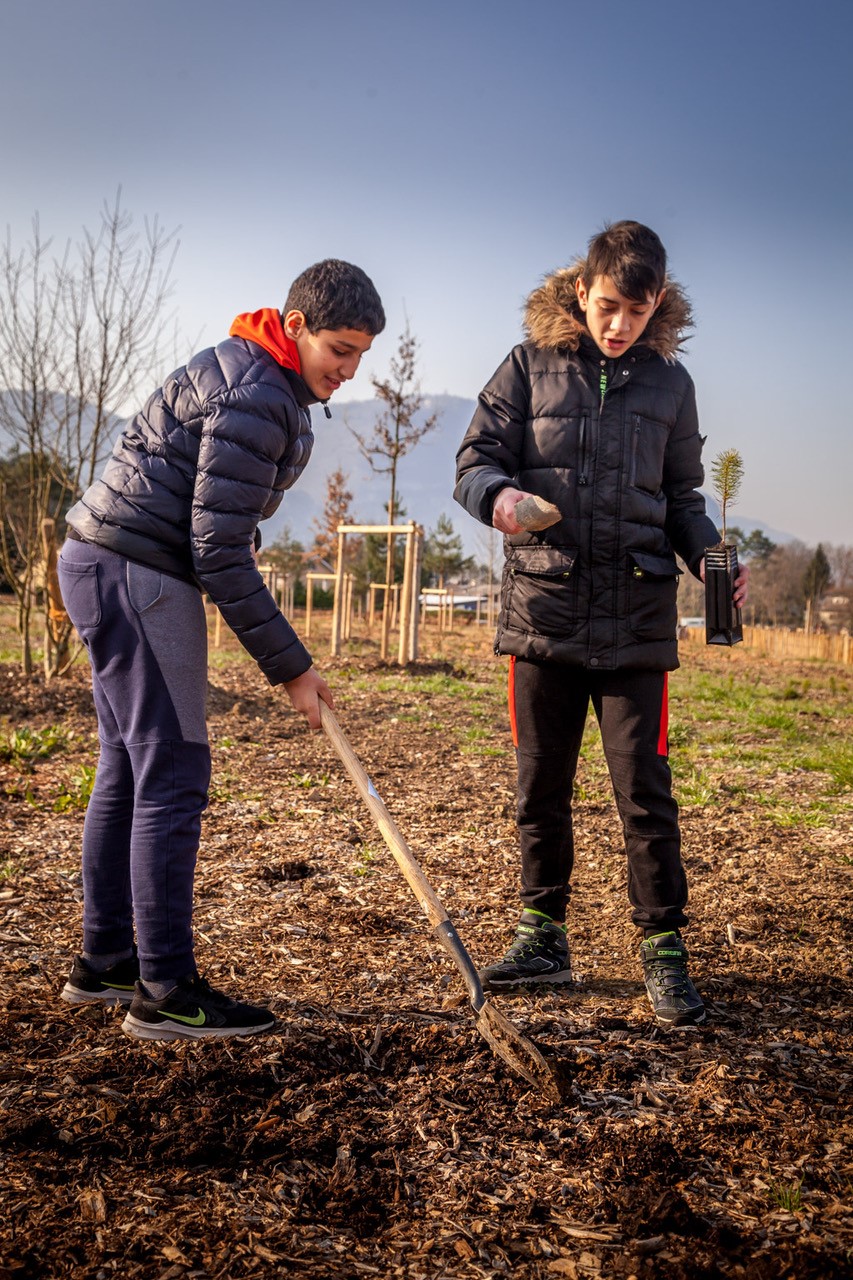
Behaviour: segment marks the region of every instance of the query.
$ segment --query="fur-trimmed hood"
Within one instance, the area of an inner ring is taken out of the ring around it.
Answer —
[[[584,274],[585,259],[578,259],[573,263],[550,274],[530,295],[525,305],[524,326],[528,337],[539,348],[545,350],[569,349],[576,352],[582,336],[588,335],[575,290],[576,281]],[[667,276],[664,299],[650,321],[638,344],[648,348],[668,361],[674,360],[680,352],[692,326],[692,309],[688,299],[678,282]]]

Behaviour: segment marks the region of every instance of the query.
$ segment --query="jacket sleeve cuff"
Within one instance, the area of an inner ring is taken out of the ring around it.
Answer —
[[[485,525],[493,527],[493,514],[495,501],[501,490],[514,485],[513,479],[495,471],[483,469],[470,471],[459,480],[454,493],[455,500],[468,511],[468,513]]]
[[[272,686],[287,683],[305,673],[314,664],[311,656],[302,644],[298,641],[284,654],[279,656],[275,662],[267,662],[259,660],[260,668]]]

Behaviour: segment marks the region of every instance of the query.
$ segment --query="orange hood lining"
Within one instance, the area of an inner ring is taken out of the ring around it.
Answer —
[[[281,314],[276,308],[263,308],[257,311],[239,314],[233,322],[228,335],[243,338],[260,346],[270,354],[280,365],[301,375],[301,364],[297,344],[284,331]]]

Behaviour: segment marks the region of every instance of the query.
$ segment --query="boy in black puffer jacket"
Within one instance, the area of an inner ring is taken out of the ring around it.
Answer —
[[[373,283],[357,266],[328,259],[304,271],[291,286],[283,312],[269,308],[237,317],[228,340],[198,354],[172,374],[124,429],[102,474],[68,513],[68,537],[59,560],[60,584],[68,613],[89,652],[100,741],[100,758],[83,834],[84,944],[61,995],[69,1002],[116,1001],[130,1005],[122,1027],[130,1034],[145,1039],[206,1038],[262,1032],[275,1024],[267,1009],[227,998],[199,976],[194,961],[192,915],[194,869],[210,775],[210,753],[206,729],[207,633],[202,591],[208,594],[272,685],[282,685],[296,710],[316,729],[320,724],[319,699],[332,706],[331,692],[262,580],[255,561],[259,521],[271,516],[308,461],[313,443],[308,405],[326,401],[355,371],[386,319]]]
[[[619,222],[591,239],[587,258],[550,276],[526,303],[527,341],[512,351],[479,397],[478,408],[458,454],[456,498],[473,516],[505,533],[505,566],[495,651],[510,655],[510,712],[518,763],[522,898],[525,906],[514,943],[505,958],[483,972],[484,986],[497,991],[570,980],[565,921],[573,862],[571,791],[590,701],[595,711],[625,835],[632,919],[645,935],[641,951],[649,999],[660,1021],[672,1024],[703,1022],[704,1006],[687,973],[687,953],[681,938],[687,892],[667,751],[667,673],[678,666],[676,636],[677,551],[697,578],[704,575],[704,550],[720,540],[698,491],[704,476],[693,383],[676,358],[691,318],[688,301],[666,273],[666,253],[656,233],[636,222]],[[561,520],[540,533],[525,532],[513,514],[518,503],[532,493],[559,507]],[[747,572],[742,569],[734,591],[737,604],[745,601]]]

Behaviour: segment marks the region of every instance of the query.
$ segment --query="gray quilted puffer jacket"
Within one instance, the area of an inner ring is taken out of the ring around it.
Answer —
[[[273,685],[292,680],[311,666],[311,659],[264,584],[253,555],[258,523],[275,512],[285,490],[295,483],[309,459],[314,439],[307,405],[316,399],[300,376],[284,368],[263,347],[242,338],[229,338],[214,348],[203,350],[172,374],[121,432],[102,475],[68,512],[67,523],[85,541],[106,547],[134,561],[193,582],[209,595],[229,625]]]

